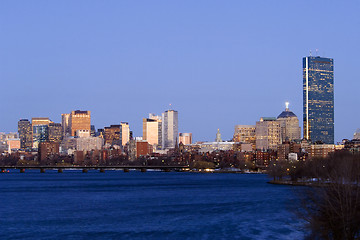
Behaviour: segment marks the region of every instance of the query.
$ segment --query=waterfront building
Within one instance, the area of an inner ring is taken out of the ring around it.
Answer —
[[[192,144],[192,133],[179,133],[179,144],[181,143],[185,145]]]
[[[130,132],[131,132],[130,130],[129,123],[127,122],[121,122],[120,125],[120,142],[123,147],[128,143],[130,139],[130,134],[131,136]]]
[[[242,145],[244,146],[239,146],[239,143],[233,142],[198,142],[190,144],[184,145],[183,146],[183,151],[188,152],[210,153],[211,153],[215,151],[228,151],[232,150],[237,151],[246,151],[246,149],[251,148],[248,144]]]
[[[136,140],[136,156],[137,158],[141,156],[145,156],[151,153],[152,153],[152,146],[145,140]]]
[[[301,129],[299,125],[299,121],[297,117],[293,112],[289,110],[289,104],[290,103],[286,102],[286,106],[285,111],[284,111],[277,117],[277,121],[281,122],[280,123],[281,131],[281,142],[285,142],[286,140],[290,141],[297,140],[301,139]]]
[[[175,147],[178,142],[178,112],[174,110],[168,110],[163,113],[162,114],[162,149],[175,148]]]
[[[62,125],[59,123],[50,123],[48,129],[48,138],[50,142],[61,142],[63,133]]]
[[[157,116],[154,114],[149,114],[149,118],[143,118],[143,140],[146,140],[149,144],[153,146],[154,149],[160,149],[162,145],[162,120],[161,116]]]
[[[336,150],[336,148],[334,144],[311,144],[307,150],[308,153],[310,158],[324,158],[328,156],[328,155]]]
[[[32,142],[33,138],[32,133],[33,133],[32,129],[32,125],[28,119],[21,119],[18,123],[18,130],[20,141],[20,145],[21,149],[25,149],[32,148]]]
[[[308,56],[303,58],[303,124],[304,137],[312,142],[322,142],[326,144],[333,144],[334,142],[334,78],[333,59],[328,58]]]
[[[110,127],[105,127],[104,130],[104,143],[107,145],[112,146],[116,145],[121,146],[120,137],[121,129],[121,125],[110,125]]]
[[[256,122],[256,127],[255,131],[256,137],[256,149],[263,150],[276,150],[279,143],[280,144],[281,143],[280,130],[281,132],[280,124],[281,123],[275,119],[277,118],[269,118],[263,117],[259,119],[261,120]]]
[[[301,151],[301,144],[298,142],[291,141],[286,141],[278,145],[277,152],[278,160],[287,160],[294,159],[295,154],[296,155],[296,159],[297,161],[297,156],[300,155]]]
[[[79,130],[88,130],[90,133],[91,129],[91,115],[90,111],[85,111],[75,110],[77,111],[72,111],[69,117],[69,125],[71,136],[76,136],[76,131]]]
[[[44,142],[40,142],[38,146],[38,153],[39,159],[41,163],[45,163],[46,159],[52,156],[59,155],[59,147],[60,143],[58,142],[54,142],[46,141]],[[45,126],[43,125],[38,125],[41,126]]]
[[[64,139],[61,144],[61,151],[64,153],[70,154],[74,152],[75,151],[86,151],[97,150],[101,150],[104,142],[104,139],[99,137],[71,137]]]
[[[254,125],[236,125],[235,128],[233,139],[234,142],[247,143],[251,144],[253,149],[254,150],[255,150],[256,144],[256,137],[255,132],[256,126]]]

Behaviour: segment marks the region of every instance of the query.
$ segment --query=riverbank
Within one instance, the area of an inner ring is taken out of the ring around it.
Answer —
[[[307,186],[316,187],[320,187],[328,185],[327,183],[321,182],[321,183],[317,181],[300,181],[302,182],[287,180],[273,180],[266,182],[270,184],[281,185],[299,186]]]

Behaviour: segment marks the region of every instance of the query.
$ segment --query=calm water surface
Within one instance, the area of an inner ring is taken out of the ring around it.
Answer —
[[[267,184],[267,175],[255,174],[201,174],[197,173],[133,172],[109,171],[105,173],[93,172],[66,171],[60,174],[55,171],[40,173],[34,170],[23,173],[13,172],[6,174],[0,174],[0,239],[303,239],[302,223],[292,215],[291,207],[295,206],[296,199],[291,187]]]

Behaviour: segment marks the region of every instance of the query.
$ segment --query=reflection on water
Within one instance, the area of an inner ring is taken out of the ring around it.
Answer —
[[[51,170],[41,174],[36,170],[23,173],[14,172],[0,175],[1,194],[0,199],[0,233],[2,239],[118,239],[122,238],[141,239],[286,239],[303,239],[303,233],[300,221],[293,216],[290,209],[296,200],[291,187],[267,184],[267,175],[255,174],[217,174],[148,172],[144,173],[138,172],[124,173],[120,171],[108,171],[104,174],[96,171],[85,173],[78,171],[65,171],[61,174]]]

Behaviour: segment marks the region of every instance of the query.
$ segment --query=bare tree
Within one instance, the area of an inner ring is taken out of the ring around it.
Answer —
[[[329,239],[340,240],[344,239],[349,240],[356,239],[360,239],[360,187],[359,183],[360,171],[360,160],[359,155],[352,155],[345,153],[336,153],[322,161],[314,162],[313,171],[315,177],[320,180],[317,187],[307,188],[302,200],[301,217],[307,221],[310,232],[308,239]]]

